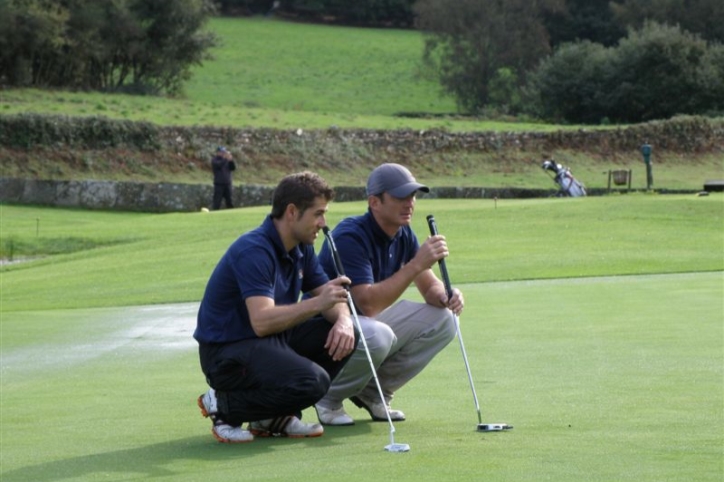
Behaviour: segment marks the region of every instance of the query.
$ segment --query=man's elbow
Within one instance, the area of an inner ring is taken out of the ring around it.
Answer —
[[[266,337],[272,334],[272,333],[265,324],[258,323],[254,323],[252,320],[250,323],[253,331],[256,336],[260,338]]]
[[[367,302],[363,301],[362,302],[356,301],[355,303],[361,312],[367,317],[373,318],[383,311],[384,307],[379,306],[372,302],[368,301]]]

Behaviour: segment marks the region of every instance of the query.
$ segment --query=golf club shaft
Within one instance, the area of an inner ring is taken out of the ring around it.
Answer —
[[[456,326],[456,330],[468,377],[469,382],[473,396],[478,418],[479,424],[482,424],[482,419],[480,407],[472,376],[464,343],[457,314],[453,313],[454,321]],[[452,288],[446,265],[445,258],[441,258],[438,262],[445,289],[448,296],[448,300],[452,299],[453,293]],[[428,215],[427,220],[431,235],[435,236],[439,234],[435,220],[433,215]]]
[[[345,286],[347,293],[347,300],[351,314],[359,332],[370,368],[378,390],[380,398],[385,407],[386,416],[390,427],[390,444],[394,446],[394,436],[395,430],[383,392],[374,365],[358,315],[351,294],[350,286]],[[329,228],[325,226],[323,232],[328,242],[333,258],[336,272],[338,277],[345,275],[341,260]]]
[[[482,418],[481,411],[470,368],[467,355],[464,344],[463,339],[460,328],[459,317],[455,314],[453,314],[460,346],[466,368],[468,378],[471,389],[473,396],[479,424],[482,424]]]

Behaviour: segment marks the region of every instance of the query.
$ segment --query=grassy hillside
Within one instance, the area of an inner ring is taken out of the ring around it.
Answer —
[[[423,46],[422,37],[418,31],[340,27],[283,22],[258,17],[253,19],[214,19],[210,28],[223,39],[223,44],[214,51],[215,60],[194,71],[194,77],[185,90],[189,99],[219,105],[227,105],[243,108],[255,107],[293,112],[310,112],[388,116],[402,112],[455,113],[455,106],[453,98],[441,96],[439,86],[434,80],[421,76],[420,63]]]
[[[422,52],[422,37],[416,31],[367,29],[298,24],[261,18],[219,19],[210,21],[209,28],[221,38],[221,45],[212,51],[215,59],[193,69],[193,77],[187,85],[185,98],[173,99],[120,95],[22,90],[0,91],[0,113],[38,112],[77,115],[97,115],[134,120],[145,120],[164,125],[206,125],[244,127],[299,128],[326,128],[332,125],[344,127],[429,129],[435,127],[464,130],[496,127],[494,123],[479,124],[469,121],[399,119],[391,116],[399,112],[455,113],[455,105],[453,99],[440,96],[438,83],[421,76],[419,64]]]
[[[422,39],[419,32],[297,24],[264,18],[241,19],[213,19],[209,26],[223,41],[213,52],[215,59],[195,68],[184,97],[176,99],[94,93],[32,90],[0,90],[0,114],[34,113],[77,116],[100,116],[172,126],[213,126],[221,132],[228,128],[270,128],[288,131],[326,130],[333,126],[343,129],[408,129],[414,132],[436,130],[447,132],[549,132],[582,127],[470,119],[453,116],[436,116],[428,119],[398,117],[397,112],[425,112],[438,115],[455,111],[454,100],[440,95],[440,86],[421,72]],[[433,185],[537,188],[556,187],[540,169],[541,152],[507,148],[494,151],[436,152],[426,156],[395,150],[369,152],[364,147],[314,144],[301,139],[296,145],[282,146],[275,152],[254,152],[254,146],[229,145],[243,167],[236,175],[237,183],[274,184],[281,173],[304,169],[317,170],[336,185],[362,185],[368,171],[380,162],[400,162],[411,166]],[[44,148],[12,149],[0,145],[0,162],[3,177],[50,179],[105,179],[158,182],[209,183],[208,158],[218,140],[200,138],[193,150],[143,152],[118,149],[82,150],[55,144]],[[724,177],[722,152],[669,152],[658,143],[655,147],[655,188],[700,190],[705,179]],[[601,152],[593,150],[562,149],[547,153],[573,168],[574,174],[590,187],[606,187],[609,169],[633,169],[634,188],[645,188],[645,170],[637,149]]]
[[[457,118],[454,98],[442,95],[439,83],[423,73],[421,65],[423,41],[419,32],[408,30],[351,28],[301,24],[258,17],[254,18],[214,18],[207,27],[220,37],[221,45],[211,51],[214,59],[193,69],[193,78],[185,85],[185,96],[176,99],[110,94],[52,91],[29,89],[0,90],[0,115],[27,112],[78,115],[101,115],[113,118],[150,121],[162,125],[197,125],[291,129],[311,129],[328,127],[386,129],[426,129],[441,128],[453,131],[511,130],[516,131],[551,131],[562,127],[533,123],[503,122]],[[424,119],[402,118],[394,114],[409,113],[454,114],[442,118]]]

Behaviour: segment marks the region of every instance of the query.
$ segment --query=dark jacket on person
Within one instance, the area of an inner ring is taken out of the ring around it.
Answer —
[[[232,179],[231,172],[235,170],[236,166],[234,160],[228,160],[222,155],[215,155],[211,161],[214,178],[214,184],[232,184]]]

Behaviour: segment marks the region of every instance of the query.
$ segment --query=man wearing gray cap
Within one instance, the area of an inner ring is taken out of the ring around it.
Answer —
[[[393,421],[406,420],[403,411],[389,409],[395,392],[413,378],[454,338],[456,331],[452,313],[460,314],[465,300],[459,290],[454,289],[452,298],[448,299],[444,285],[433,273],[432,266],[449,254],[444,235],[429,236],[421,245],[410,227],[418,191],[429,192],[429,188],[417,182],[408,169],[398,164],[389,163],[381,165],[372,171],[367,181],[368,211],[365,215],[345,218],[332,232],[346,275],[351,281],[351,293],[385,399],[381,400],[361,342],[345,367],[333,382],[328,392],[315,406],[320,422],[325,425],[351,425],[355,422],[344,410],[343,401],[348,398],[357,406],[366,410],[375,421],[387,421],[387,409]],[[326,241],[319,255],[320,262],[330,278],[336,277],[333,255]],[[426,302],[422,303],[398,299],[413,282]]]

